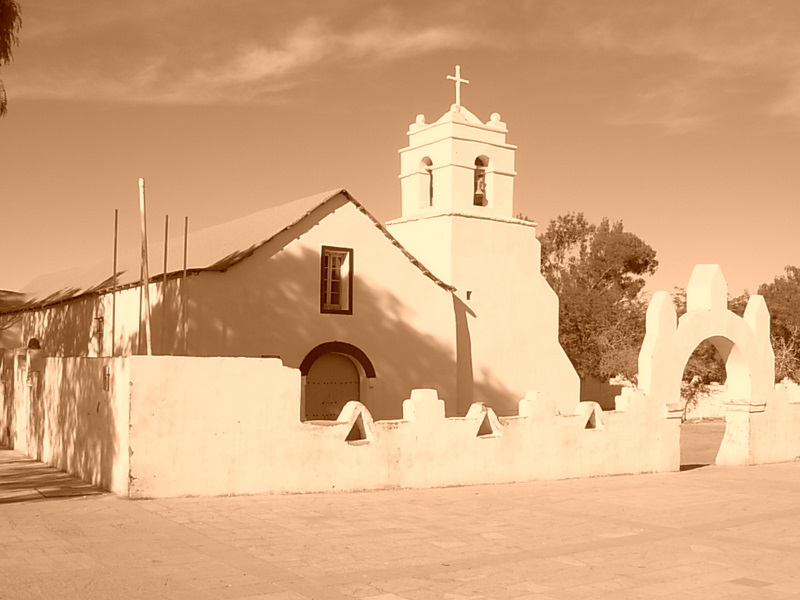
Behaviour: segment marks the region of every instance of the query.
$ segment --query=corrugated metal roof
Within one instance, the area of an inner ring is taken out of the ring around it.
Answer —
[[[187,271],[225,270],[245,258],[280,232],[300,222],[315,209],[341,195],[363,212],[406,257],[438,285],[451,292],[453,288],[437,278],[414,258],[344,187],[276,206],[230,221],[194,232],[189,236]],[[27,285],[24,290],[24,300],[8,303],[0,309],[0,313],[16,311],[58,303],[87,294],[110,290],[114,284],[110,266],[107,261],[90,267],[80,267],[40,276]],[[140,251],[136,249],[119,255],[116,287],[136,285],[140,280]],[[150,281],[163,276],[163,262],[151,260],[156,256],[163,256],[163,250],[155,244],[150,244],[148,250],[150,258]],[[183,271],[183,254],[174,254],[168,257],[167,275]]]
[[[24,300],[24,294],[16,291],[0,289],[0,312],[2,312],[17,305]]]

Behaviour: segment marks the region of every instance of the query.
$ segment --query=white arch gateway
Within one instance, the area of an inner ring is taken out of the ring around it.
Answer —
[[[726,431],[716,459],[717,465],[738,465],[788,460],[800,456],[800,397],[789,398],[790,393],[786,386],[774,384],[775,361],[770,339],[770,318],[763,296],[750,296],[743,318],[727,309],[727,285],[719,265],[696,265],[687,287],[687,312],[678,320],[670,294],[657,291],[648,307],[646,321],[646,334],[638,360],[639,371],[638,386],[652,401],[661,402],[673,416],[680,411],[680,383],[686,363],[699,344],[708,339],[716,348],[726,363]]]

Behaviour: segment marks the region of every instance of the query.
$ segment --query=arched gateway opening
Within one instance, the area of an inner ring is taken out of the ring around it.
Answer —
[[[727,398],[727,366],[726,359],[730,357],[732,349],[730,339],[719,337],[715,337],[703,341],[697,346],[688,359],[684,369],[680,386],[680,400],[682,407],[680,430],[680,471],[714,465],[723,439],[726,427],[725,416],[725,409]],[[730,364],[731,370],[735,372],[739,369],[740,365]]]
[[[687,289],[687,312],[678,320],[672,299],[667,292],[656,292],[647,310],[647,332],[639,357],[639,386],[652,400],[665,403],[668,414],[680,416],[682,412],[680,390],[685,366],[696,348],[707,339],[716,349],[725,363],[726,381],[724,402],[725,408],[725,432],[714,463],[729,465],[750,463],[749,414],[764,411],[766,399],[774,386],[774,355],[770,341],[768,312],[763,297],[755,295],[750,297],[743,318],[727,309],[727,285],[718,265],[697,265],[694,270]]]
[[[301,420],[336,420],[345,404],[350,401],[360,401],[369,407],[368,388],[365,384],[365,380],[375,378],[375,369],[366,354],[355,346],[342,342],[328,342],[318,346],[308,353],[301,364],[300,369],[304,381],[301,405]]]

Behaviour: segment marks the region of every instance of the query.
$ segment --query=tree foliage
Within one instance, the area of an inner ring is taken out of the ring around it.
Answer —
[[[582,213],[568,213],[554,219],[540,238],[542,254],[542,273],[559,297],[559,341],[581,377],[593,376],[603,380],[621,374],[633,380],[637,372],[637,357],[644,337],[646,305],[640,296],[647,275],[654,273],[657,267],[656,252],[635,234],[625,231],[622,222],[611,223],[604,218],[599,225],[590,224]],[[758,293],[765,298],[771,317],[772,342],[776,357],[776,380],[788,377],[800,383],[800,267],[786,266],[784,275],[759,287]],[[711,341],[702,342],[688,360],[683,377],[689,396],[701,394],[711,382],[725,383],[725,363]],[[742,317],[748,299],[748,293],[730,299],[729,309]],[[679,288],[674,295],[677,314],[682,315],[686,310],[686,292]]]
[[[644,332],[646,305],[638,296],[645,284],[645,276],[654,273],[657,267],[656,252],[636,235],[625,231],[621,221],[613,223],[604,218],[599,225],[590,224],[582,213],[568,213],[554,219],[540,238],[542,249],[542,273],[559,297],[559,340],[579,374],[604,379],[618,375],[633,378],[637,371],[637,359]]]
[[[783,276],[776,277],[772,283],[762,284],[757,292],[764,297],[771,316],[771,328],[772,342],[776,358],[776,379],[780,381],[787,377],[800,383],[800,267],[792,266],[786,266]]]
[[[10,62],[13,55],[13,49],[19,42],[17,35],[21,26],[21,8],[19,4],[16,0],[0,0],[0,66]],[[4,116],[7,111],[7,99],[2,80],[0,80],[0,116]]]

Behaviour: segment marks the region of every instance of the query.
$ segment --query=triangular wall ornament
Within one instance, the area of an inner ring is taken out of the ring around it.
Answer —
[[[491,436],[495,434],[494,429],[489,418],[489,414],[487,411],[484,415],[478,430],[477,435],[478,437]]]
[[[357,401],[349,401],[344,406],[337,420],[339,423],[343,423],[347,425],[347,433],[344,439],[345,442],[357,445],[369,443],[374,439],[374,428],[372,416],[367,408],[361,403]]]
[[[602,414],[602,410],[598,403],[590,401],[583,401],[578,403],[574,415],[583,421],[583,430],[604,430],[604,424]]]
[[[362,414],[360,411],[354,420],[348,434],[345,439],[345,441],[350,442],[363,441],[368,439],[367,433]]]
[[[495,413],[492,408],[486,407],[484,403],[476,402],[471,405],[465,418],[478,424],[475,436],[479,438],[498,437],[502,435],[502,426]]]

